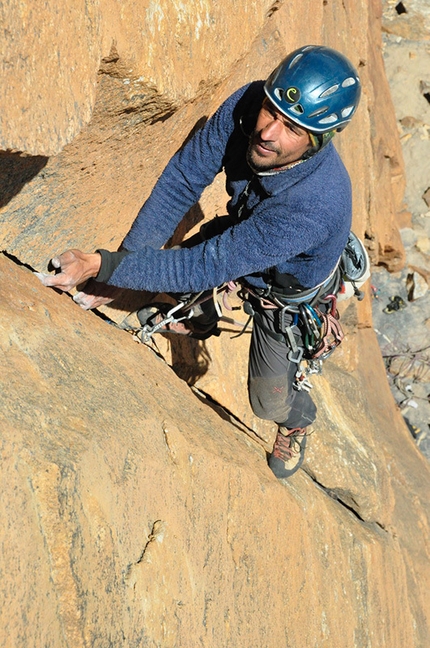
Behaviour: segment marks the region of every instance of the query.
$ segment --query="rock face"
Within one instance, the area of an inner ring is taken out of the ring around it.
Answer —
[[[428,636],[429,528],[427,495],[430,484],[430,468],[413,444],[392,405],[392,397],[385,383],[370,391],[383,374],[373,334],[362,330],[356,343],[363,360],[360,371],[349,373],[332,365],[317,386],[320,415],[318,430],[311,438],[306,467],[286,483],[278,482],[266,465],[264,448],[241,424],[222,419],[145,346],[91,314],[80,311],[69,298],[44,290],[30,272],[1,256],[0,345],[5,362],[1,376],[2,468],[2,497],[0,614],[5,647],[163,646],[257,646],[262,648],[284,646],[424,646]]]
[[[393,99],[406,171],[405,201],[410,212],[400,230],[406,253],[405,267],[400,273],[390,274],[380,268],[373,275],[372,282],[377,292],[377,299],[373,300],[373,322],[386,363],[394,395],[422,452],[430,459],[430,402],[428,398],[430,391],[430,350],[428,345],[430,302],[430,204],[429,174],[427,161],[430,157],[430,105],[427,94],[428,78],[430,67],[430,51],[428,45],[430,34],[430,6],[420,0],[409,0],[404,6],[407,11],[398,14],[392,2],[386,0],[384,4],[383,25],[384,61]],[[406,307],[388,314],[386,308],[393,296],[400,297]],[[416,29],[417,18],[420,23],[420,30]],[[427,36],[421,37],[425,28]]]
[[[392,105],[381,56],[381,10],[377,3],[360,2],[328,3],[309,8],[307,3],[259,2],[239,1],[233,13],[229,5],[205,2],[196,3],[142,2],[106,0],[102,3],[90,2],[86,13],[73,3],[63,3],[60,22],[54,4],[46,3],[39,14],[35,5],[20,14],[7,2],[2,9],[10,40],[8,76],[15,80],[3,87],[1,149],[14,153],[3,154],[1,247],[39,270],[56,251],[75,245],[84,249],[117,247],[167,160],[199,122],[212,112],[229,93],[249,80],[265,77],[288,51],[305,43],[328,43],[346,53],[360,72],[364,89],[361,105],[351,129],[338,137],[338,147],[354,179],[355,228],[367,237],[373,261],[398,270],[405,256],[396,225],[396,214],[401,211],[404,187],[403,163],[393,110],[381,112],[378,106]]]
[[[78,0],[73,3],[62,3],[61,10],[54,0],[16,3],[12,0],[5,0],[0,10],[3,33],[1,48],[2,83],[0,93],[2,112],[0,131],[0,149],[21,151],[38,156],[54,155],[75,137],[90,120],[96,93],[95,78],[99,65],[101,53],[100,30],[100,13],[97,2]]]
[[[42,271],[52,255],[68,247],[116,249],[170,155],[231,91],[250,80],[265,77],[285,53],[306,42],[324,43],[344,51],[359,69],[365,91],[353,125],[336,142],[353,179],[355,231],[366,238],[372,260],[393,270],[401,267],[405,258],[397,226],[403,207],[404,177],[402,156],[381,54],[380,4],[374,2],[256,2],[216,3],[142,2],[106,0],[82,4],[64,2],[60,16],[56,3],[2,5],[5,34],[0,145],[1,241],[7,256],[0,256],[0,341],[4,362],[1,376],[2,432],[1,620],[5,647],[143,646],[147,647],[218,646],[422,647],[429,637],[429,467],[410,439],[389,391],[371,323],[369,299],[343,307],[347,341],[314,384],[319,416],[304,468],[287,483],[278,482],[267,467],[265,453],[273,439],[273,428],[252,417],[246,398],[246,336],[234,341],[226,333],[212,343],[163,349],[176,372],[198,387],[189,388],[159,356],[93,314],[81,312],[69,298],[43,288],[23,264]],[[225,207],[222,179],[206,192],[180,233]],[[109,309],[110,318],[118,322],[125,313]]]

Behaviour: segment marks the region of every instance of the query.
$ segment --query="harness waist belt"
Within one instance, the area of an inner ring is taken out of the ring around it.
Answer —
[[[292,293],[288,291],[288,289],[283,290],[282,288],[270,286],[266,289],[249,286],[256,296],[263,297],[263,298],[273,296],[279,300],[294,304],[299,304],[305,302],[310,302],[314,298],[323,294],[324,290],[337,280],[336,274],[339,267],[339,261],[333,270],[325,280],[316,286],[299,292]]]

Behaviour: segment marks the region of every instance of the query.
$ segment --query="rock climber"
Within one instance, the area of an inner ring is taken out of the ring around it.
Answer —
[[[350,122],[360,99],[360,81],[354,67],[344,55],[328,47],[308,45],[293,51],[279,64],[266,81],[251,82],[232,94],[198,132],[172,157],[137,216],[119,251],[98,250],[89,254],[70,249],[51,260],[57,274],[39,273],[42,284],[67,291],[92,279],[74,298],[83,308],[94,308],[113,299],[119,288],[181,295],[186,293],[210,295],[213,288],[237,279],[247,293],[248,309],[254,316],[250,347],[248,386],[250,402],[255,416],[276,422],[279,430],[267,463],[279,479],[290,477],[302,465],[309,426],[315,421],[316,409],[307,389],[297,388],[298,361],[322,316],[316,306],[339,289],[336,270],[350,233],[352,209],[350,177],[330,140]],[[162,250],[186,213],[221,171],[225,173],[228,194],[227,215],[215,218],[202,227],[197,243]],[[177,329],[200,339],[219,334],[217,310],[212,299],[205,300],[185,323],[177,324]],[[163,320],[163,308],[146,309],[146,322]],[[159,330],[175,332],[174,324],[167,324]],[[93,290],[95,283],[105,286],[104,292]],[[330,310],[330,300],[325,300],[326,310]]]

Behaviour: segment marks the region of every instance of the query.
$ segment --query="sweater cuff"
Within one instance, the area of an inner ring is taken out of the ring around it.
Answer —
[[[95,251],[101,255],[101,264],[99,272],[95,279],[98,282],[106,283],[108,281],[115,270],[119,265],[125,256],[127,256],[130,252],[127,250],[123,250],[119,252],[110,252],[106,250],[102,249],[98,249]]]

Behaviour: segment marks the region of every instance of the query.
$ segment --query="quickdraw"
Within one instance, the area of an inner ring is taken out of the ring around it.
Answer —
[[[314,351],[311,359],[326,359],[337,348],[344,338],[344,334],[339,321],[329,313],[329,314],[322,314],[322,337],[320,346],[318,350]]]
[[[193,308],[189,309],[188,314],[181,317],[175,317],[175,314],[184,307],[183,302],[180,302],[168,311],[163,319],[158,324],[150,325],[148,322],[139,328],[138,336],[143,343],[149,343],[153,335],[170,324],[180,322],[190,318],[193,314]]]
[[[178,304],[174,305],[169,309],[164,309],[163,318],[157,323],[153,324],[149,322],[137,327],[131,326],[125,321],[124,328],[131,331],[141,342],[148,344],[151,340],[153,335],[164,329],[169,325],[178,323],[192,318],[195,314],[195,309],[208,300],[213,299],[214,306],[219,318],[231,324],[239,326],[243,326],[242,322],[237,322],[231,318],[224,317],[217,297],[222,293],[222,304],[228,311],[236,310],[228,302],[228,294],[234,291],[238,287],[234,282],[230,282],[218,288],[214,288],[212,292],[206,291],[202,291],[198,293],[183,295],[179,300]],[[165,307],[169,306],[166,302]]]

